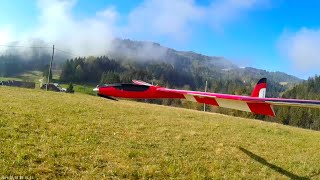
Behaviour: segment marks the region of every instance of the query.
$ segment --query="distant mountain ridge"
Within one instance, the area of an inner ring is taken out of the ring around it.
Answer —
[[[160,45],[159,43],[144,41],[135,41],[128,39],[115,39],[111,42],[111,46],[107,48],[105,54],[109,57],[119,62],[124,61],[134,64],[141,64],[140,69],[147,65],[163,63],[170,64],[176,71],[186,75],[193,74],[193,76],[198,76],[203,78],[194,77],[197,82],[208,79],[214,79],[223,81],[228,80],[240,80],[243,82],[253,82],[263,77],[266,77],[274,83],[279,84],[287,89],[295,84],[302,82],[302,80],[294,76],[281,72],[270,72],[263,70],[249,67],[241,68],[231,61],[223,57],[215,56],[208,56],[190,51],[180,51]],[[12,48],[0,55],[0,76],[8,76],[18,74],[25,71],[46,69],[51,55],[46,49],[32,49],[32,51],[20,51],[16,48]],[[56,53],[54,59],[54,64],[57,65],[64,63],[68,57],[61,53]],[[35,46],[43,46],[44,42],[42,41],[38,41],[30,43]],[[182,79],[188,77],[181,77]]]
[[[191,65],[194,63],[199,63],[202,65],[214,70],[222,76],[229,76],[233,77],[236,76],[245,81],[249,79],[257,79],[262,77],[266,77],[269,79],[278,83],[282,83],[282,85],[293,85],[302,82],[302,79],[282,72],[271,72],[251,67],[241,68],[235,64],[231,61],[223,57],[213,56],[208,56],[197,53],[190,51],[180,51],[170,48],[162,46],[158,43],[145,41],[135,41],[128,39],[115,39],[112,43],[112,48],[108,50],[107,54],[112,58],[117,59],[122,59],[138,61],[144,62],[153,61],[163,62],[171,64],[176,67],[177,66],[181,66],[182,70],[186,66]]]
[[[303,80],[299,78],[292,75],[289,75],[285,73],[277,71],[275,72],[271,72],[264,70],[259,69],[250,67],[247,67],[243,68],[238,68],[227,70],[227,73],[232,74],[232,73],[237,75],[240,77],[244,78],[248,78],[248,76],[253,76],[253,75],[261,77],[265,77],[276,82],[280,83],[284,85],[289,84],[293,85],[294,84],[301,83],[302,81]]]
[[[160,61],[172,64],[178,63],[179,60],[188,61],[198,60],[204,62],[209,64],[207,65],[213,65],[222,69],[225,68],[234,68],[238,67],[230,61],[222,57],[212,56],[208,56],[193,52],[189,51],[180,51],[162,46],[158,43],[151,42],[145,41],[135,41],[127,39],[121,40],[123,39],[115,39],[112,43],[112,47],[109,49],[107,54],[113,58],[118,59],[127,59],[139,61]]]

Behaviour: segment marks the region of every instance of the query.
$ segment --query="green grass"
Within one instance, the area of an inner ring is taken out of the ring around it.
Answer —
[[[36,88],[39,88],[40,86],[40,80],[43,79],[42,72],[38,71],[29,71],[18,75],[14,77],[0,77],[0,81],[14,80],[19,81],[35,82],[36,86]]]
[[[18,75],[14,77],[0,77],[0,81],[14,80],[21,81],[35,82],[36,84],[36,89],[40,89],[41,80],[43,84],[47,82],[47,79],[42,76],[44,74],[40,71],[29,71],[22,74]],[[74,91],[77,93],[81,93],[85,94],[94,95],[93,88],[97,87],[95,86],[97,85],[85,84],[82,85],[78,84],[73,84],[74,86]],[[54,70],[53,73],[53,82],[58,82],[59,76],[61,73],[60,71],[56,70]],[[68,87],[68,84],[59,84],[61,87],[66,88]]]
[[[19,78],[25,81],[34,82],[39,83],[39,80],[43,78],[43,73],[39,71],[28,71],[30,72],[26,72],[18,76],[18,78]]]
[[[92,90],[97,86],[89,85],[85,85],[73,84],[74,88],[74,91],[77,93],[81,93],[85,94],[94,95],[97,93]],[[60,84],[60,86],[64,88],[68,88],[69,84]]]
[[[4,81],[13,80],[21,81],[22,79],[21,78],[13,77],[14,78],[6,77],[0,77],[0,81]]]
[[[0,77],[0,81],[13,80],[21,81],[25,81],[39,83],[39,79],[43,79],[42,72],[38,71],[28,71],[30,72],[26,72],[22,74],[18,75],[14,77]]]
[[[48,92],[18,88],[0,87],[0,177],[6,175],[24,175],[42,179],[89,179],[126,178],[132,179],[143,178],[166,179],[174,178],[183,179],[294,179],[320,179],[320,132],[313,131],[286,126],[278,124],[227,116],[184,109],[126,101],[112,101],[97,97],[80,94],[72,94]]]

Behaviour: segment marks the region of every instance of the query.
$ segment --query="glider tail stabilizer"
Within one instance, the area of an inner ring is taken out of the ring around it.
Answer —
[[[254,97],[265,98],[267,85],[267,79],[265,78],[263,78],[259,80],[254,89],[251,95],[251,97]]]

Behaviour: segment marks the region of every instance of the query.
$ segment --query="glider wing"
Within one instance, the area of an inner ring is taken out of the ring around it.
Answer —
[[[208,93],[192,91],[178,90],[169,89],[165,88],[158,88],[157,91],[176,93],[182,94],[187,100],[195,102],[207,104],[215,106],[227,108],[244,111],[251,112],[257,114],[261,114],[271,116],[275,116],[272,105],[270,103],[255,99],[253,100],[247,99],[249,100],[244,100],[242,96],[231,95],[214,93]]]
[[[292,106],[299,107],[316,108],[320,108],[320,100],[306,100],[294,99],[272,98],[262,98],[258,97],[240,96],[224,94],[212,93],[196,92],[194,91],[176,90],[164,88],[159,88],[158,91],[177,93],[184,95],[185,99],[196,102],[201,103],[209,104],[210,105],[233,109],[250,112],[257,114],[261,114],[271,116],[275,116],[274,109],[273,111],[273,106]]]

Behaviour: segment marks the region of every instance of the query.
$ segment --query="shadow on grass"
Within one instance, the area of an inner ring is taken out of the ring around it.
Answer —
[[[241,147],[239,147],[240,150],[253,159],[258,162],[266,166],[267,166],[272,169],[285,176],[286,176],[291,179],[296,179],[307,180],[311,179],[309,177],[305,177],[299,176],[288,171],[280,167],[270,163],[265,159],[249,151],[248,150]]]

